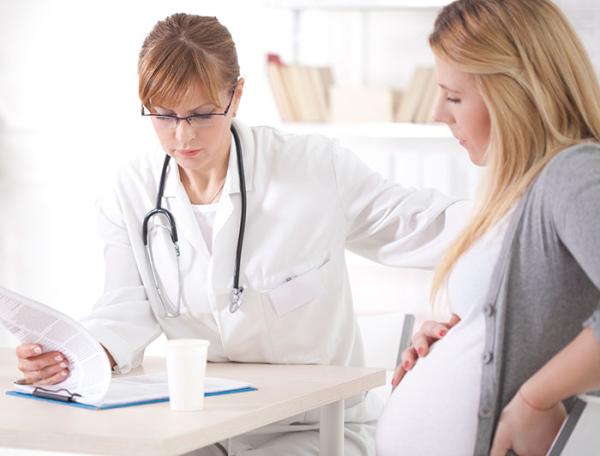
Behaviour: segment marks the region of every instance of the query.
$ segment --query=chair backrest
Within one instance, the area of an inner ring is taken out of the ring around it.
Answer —
[[[389,369],[393,369],[399,364],[400,354],[410,343],[415,321],[414,315],[401,312],[371,312],[357,313],[357,319],[363,342],[365,352],[366,366]]]
[[[555,440],[547,454],[549,456],[576,456],[597,454],[600,447],[600,434],[598,430],[600,427],[600,400],[598,396],[586,395],[581,395],[575,401]]]

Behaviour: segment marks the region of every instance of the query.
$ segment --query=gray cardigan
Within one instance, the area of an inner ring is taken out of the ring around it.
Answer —
[[[485,314],[486,327],[485,348],[481,360],[483,364],[477,438],[474,455],[488,455],[497,423],[501,412],[524,382],[581,332],[583,324],[591,327],[600,341],[600,146],[595,144],[583,144],[566,149],[549,162],[519,202],[512,217],[486,299]]]

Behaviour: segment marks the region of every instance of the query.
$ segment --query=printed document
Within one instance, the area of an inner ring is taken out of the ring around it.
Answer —
[[[75,402],[99,408],[107,408],[135,403],[168,400],[168,385],[166,373],[121,376],[113,378],[108,358],[99,342],[78,322],[52,308],[0,287],[0,323],[22,343],[36,343],[41,345],[45,351],[60,351],[68,359],[70,374],[62,383],[42,387],[50,392],[70,397]],[[229,379],[205,377],[205,394],[210,395],[249,390],[253,389],[251,384]],[[36,386],[14,383],[14,389],[22,393],[33,394]]]

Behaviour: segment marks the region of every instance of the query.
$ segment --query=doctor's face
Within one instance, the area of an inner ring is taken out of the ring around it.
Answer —
[[[441,93],[436,105],[434,117],[435,121],[446,123],[450,128],[454,136],[468,152],[471,160],[476,165],[481,166],[485,165],[487,148],[489,143],[491,126],[489,112],[477,87],[473,75],[460,71],[444,60],[437,57],[435,64],[438,83],[441,89]]]
[[[182,101],[175,105],[158,105],[152,107],[153,113],[166,115],[164,117],[152,117],[153,127],[165,152],[173,158],[181,168],[188,170],[207,170],[221,165],[228,155],[231,139],[230,128],[233,117],[237,109],[242,88],[240,83],[235,90],[221,91],[219,95],[220,101],[218,105],[209,101],[199,86],[192,86]],[[175,116],[188,118],[177,120],[167,116]],[[226,115],[219,115],[226,111]]]

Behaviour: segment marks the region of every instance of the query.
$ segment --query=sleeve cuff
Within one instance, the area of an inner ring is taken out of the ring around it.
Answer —
[[[583,324],[584,327],[590,327],[598,340],[600,343],[600,309],[597,309],[592,315],[591,317],[586,320]]]
[[[133,351],[126,342],[113,332],[96,322],[82,322],[86,328],[99,343],[109,351],[116,363],[113,369],[113,373],[120,374],[124,374],[129,372],[133,368],[140,364],[143,354],[135,359]]]

